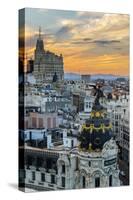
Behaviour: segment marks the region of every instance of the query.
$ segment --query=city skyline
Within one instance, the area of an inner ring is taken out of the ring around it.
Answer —
[[[129,22],[128,15],[66,11],[35,9],[28,8],[19,10],[19,48],[19,134],[19,189],[26,192],[31,191],[46,191],[76,189],[91,188],[116,187],[129,185],[130,151],[130,130],[129,121],[130,111],[129,107],[130,103],[130,93],[128,67],[128,51],[129,47],[128,22]],[[69,74],[64,73],[69,72]]]
[[[56,53],[57,55],[62,54],[64,59],[64,69],[65,73],[92,74],[108,74],[129,76],[129,16],[126,14],[109,14],[92,12],[72,11],[51,10],[35,9],[27,9],[27,13],[25,17],[26,26],[25,28],[26,54],[27,58],[33,58],[35,46],[38,35],[39,26],[41,27],[41,31],[45,49]],[[22,37],[20,34],[20,39]]]

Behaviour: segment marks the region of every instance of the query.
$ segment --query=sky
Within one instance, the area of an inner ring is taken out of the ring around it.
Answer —
[[[26,8],[25,17],[26,31],[25,35],[26,53],[26,59],[33,58],[34,60],[34,51],[38,34],[39,27],[41,27],[41,32],[44,43],[44,48],[57,54],[62,54],[64,61],[64,68],[65,72],[69,73],[90,74],[100,74],[129,75],[129,15],[123,14],[115,14],[92,12],[72,11],[54,10],[40,9],[30,8]],[[20,38],[22,37],[20,34]]]

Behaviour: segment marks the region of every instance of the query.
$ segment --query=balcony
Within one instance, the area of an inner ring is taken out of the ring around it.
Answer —
[[[38,185],[44,185],[44,182],[38,182]]]

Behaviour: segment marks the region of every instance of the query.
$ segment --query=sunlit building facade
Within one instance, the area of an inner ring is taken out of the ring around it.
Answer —
[[[34,54],[34,69],[33,73],[36,79],[36,82],[39,84],[46,82],[52,82],[53,80],[54,75],[56,75],[58,81],[63,81],[64,79],[63,59],[63,56],[61,55],[57,55],[52,52],[45,50],[43,40],[41,37],[41,33],[39,30],[39,35],[36,44],[36,48]]]

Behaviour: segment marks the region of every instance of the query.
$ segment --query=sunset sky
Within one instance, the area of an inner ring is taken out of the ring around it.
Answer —
[[[41,9],[34,9],[26,8],[26,54],[27,58],[34,58],[34,51],[38,34],[39,25],[41,26],[42,32],[42,37],[44,41],[44,48],[57,54],[63,54],[64,60],[64,68],[65,72],[71,72],[83,74],[107,74],[124,75],[128,75],[129,71],[128,66],[129,68],[129,16],[125,14],[111,14],[90,12],[68,11],[51,10]]]

